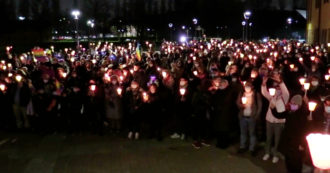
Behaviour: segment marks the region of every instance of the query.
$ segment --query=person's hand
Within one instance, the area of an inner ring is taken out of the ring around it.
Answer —
[[[272,78],[273,80],[279,83],[283,82],[282,81],[281,76],[279,75],[274,75]]]
[[[268,81],[268,77],[264,77],[262,83],[262,85],[266,85],[267,81]]]

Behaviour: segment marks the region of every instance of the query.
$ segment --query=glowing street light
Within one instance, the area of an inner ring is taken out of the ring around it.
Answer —
[[[183,43],[187,42],[187,37],[182,35],[181,37],[180,35],[180,42]]]
[[[193,20],[192,20],[194,25],[197,25],[198,23],[198,19],[197,18],[193,18]]]
[[[23,21],[27,18],[23,16],[19,16],[18,19],[18,20]]]
[[[288,19],[287,17],[287,24],[290,25],[292,24],[293,20],[290,16]]]
[[[81,14],[79,10],[73,10],[71,13],[72,16],[74,16],[74,19],[77,20],[79,19],[79,17]]]
[[[87,22],[87,26],[92,27],[90,28],[94,28],[95,25],[94,20],[88,20]]]
[[[252,14],[252,12],[248,10],[243,13],[244,19],[249,20]]]

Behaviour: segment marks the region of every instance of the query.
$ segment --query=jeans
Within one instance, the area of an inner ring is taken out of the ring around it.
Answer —
[[[27,111],[26,107],[24,107],[14,104],[13,107],[13,112],[15,116],[16,120],[16,125],[18,129],[19,127],[19,129],[23,127],[23,124],[25,128],[29,128],[30,126],[29,121],[27,115]]]
[[[242,117],[241,119],[240,117],[240,132],[241,130],[240,138],[240,148],[246,148],[248,135],[249,135],[250,141],[249,146],[249,150],[252,151],[255,149],[256,141],[256,134],[255,130],[256,126],[256,120],[253,118]]]
[[[273,123],[267,122],[266,127],[266,133],[267,137],[266,142],[266,154],[271,154],[271,146],[273,138],[273,136],[275,136],[274,147],[274,156],[279,156],[278,150],[278,146],[280,141],[281,134],[284,128],[284,123]]]

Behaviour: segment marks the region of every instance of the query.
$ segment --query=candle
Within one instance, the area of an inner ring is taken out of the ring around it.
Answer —
[[[315,59],[315,56],[312,56],[310,57],[312,61],[315,61],[316,57]]]
[[[125,79],[123,78],[125,77],[121,76],[119,77],[120,81],[123,81]]]
[[[275,88],[271,88],[269,89],[269,93],[271,96],[275,96],[276,92],[276,89]]]
[[[5,91],[6,87],[5,84],[0,84],[0,89],[1,91]]]
[[[162,74],[163,78],[166,78],[167,76],[167,72],[163,71]]]
[[[184,94],[185,96],[186,90],[185,88],[181,88],[180,90],[180,94],[183,96]]]
[[[96,64],[97,61],[94,59],[92,61],[93,64]]]
[[[309,90],[310,86],[310,83],[304,83],[304,88],[306,91]]]
[[[75,60],[74,56],[73,58],[72,56],[70,59],[71,62],[74,62]]]
[[[325,80],[327,80],[328,81],[330,77],[330,74],[326,74],[325,76]]]
[[[133,74],[134,72],[134,70],[132,69],[130,69],[130,73]]]
[[[120,95],[122,94],[122,89],[123,88],[119,87],[117,89],[117,94]]]
[[[241,99],[243,105],[244,103],[244,105],[247,104],[247,99],[244,95]]]
[[[8,73],[8,77],[12,77],[14,75],[12,73]]]
[[[196,77],[198,74],[198,73],[195,69],[195,71],[193,71],[193,73]]]
[[[67,73],[65,72],[63,72],[62,75],[63,78],[66,78],[67,77]]]
[[[309,111],[313,112],[313,110],[314,112],[317,105],[317,103],[312,101],[308,103],[308,105]]]
[[[303,62],[303,58],[299,58],[299,61],[302,62]]]
[[[306,79],[304,78],[300,78],[299,81],[299,83],[303,86],[304,86]]]
[[[16,75],[15,79],[16,79],[17,82],[21,82],[22,78],[22,76],[20,75]]]
[[[290,69],[294,69],[295,65],[294,64],[290,64]]]
[[[94,85],[90,85],[90,89],[93,93],[96,89],[96,85],[92,84]]]
[[[143,92],[143,98],[144,102],[147,102],[149,99],[149,97],[147,93],[145,92]]]

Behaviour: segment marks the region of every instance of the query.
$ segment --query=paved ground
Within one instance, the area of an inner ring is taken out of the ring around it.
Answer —
[[[265,162],[261,160],[262,152],[255,158],[249,156],[248,154],[242,155],[233,154],[236,149],[232,147],[226,150],[221,150],[212,146],[198,150],[192,148],[190,142],[170,139],[166,139],[162,142],[144,139],[137,141],[130,141],[122,137],[111,135],[100,136],[94,135],[70,136],[57,135],[41,136],[34,134],[0,134],[0,173],[104,173],[180,173],[182,172],[193,173],[278,173],[285,172],[283,161],[277,164],[273,164],[269,161]]]

